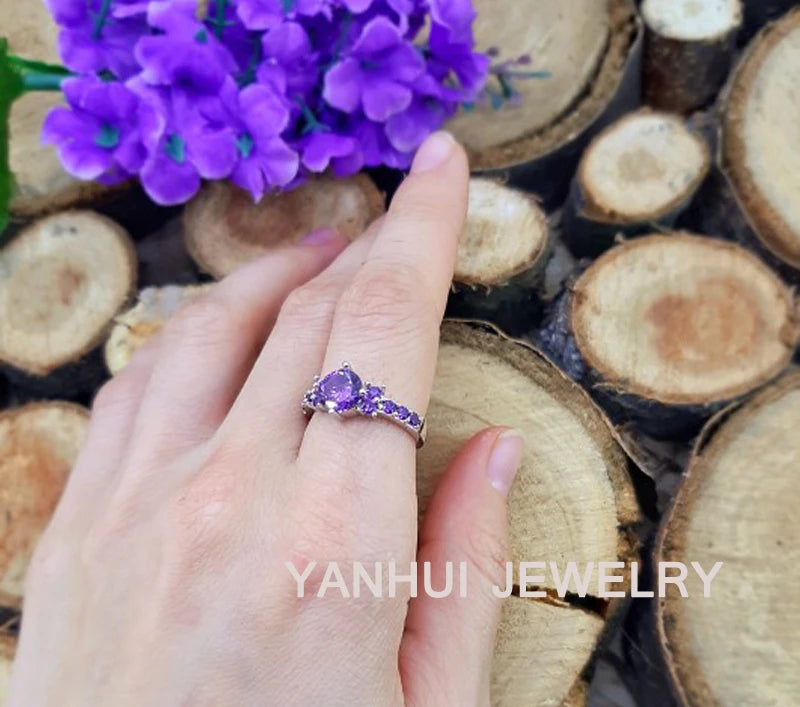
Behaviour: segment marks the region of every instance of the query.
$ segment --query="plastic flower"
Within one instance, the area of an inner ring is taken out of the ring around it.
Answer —
[[[135,87],[151,110],[141,122],[142,139],[149,153],[140,173],[142,185],[150,197],[159,205],[172,205],[186,202],[198,191],[202,179],[221,179],[230,176],[236,164],[236,146],[234,132],[229,126],[209,119],[197,109],[192,95],[180,89],[152,89],[137,80]]]
[[[464,103],[476,100],[488,73],[488,58],[474,51],[472,28],[475,13],[469,0],[45,0],[59,27],[63,62],[80,77],[64,82],[69,106],[54,109],[45,124],[44,139],[55,145],[67,170],[80,178],[113,181],[136,175],[149,195],[160,204],[178,204],[191,198],[205,179],[230,179],[258,199],[271,190],[292,188],[311,174],[332,170],[337,175],[351,175],[367,165],[407,169],[414,152],[426,135],[440,127]]]
[[[141,38],[136,45],[135,56],[142,68],[141,77],[147,84],[162,86],[179,86],[210,92],[219,90],[229,73],[235,71],[236,65],[229,51],[195,16],[196,0],[159,0],[150,4],[148,16],[151,25],[162,33]]]
[[[352,112],[361,107],[370,120],[382,122],[409,106],[413,98],[412,84],[424,72],[425,64],[420,53],[402,35],[397,26],[387,19],[380,16],[367,24],[347,57],[332,68],[326,73],[323,97],[332,106],[346,112]]]
[[[127,178],[141,169],[146,157],[146,153],[139,129],[141,106],[139,98],[121,83],[107,83],[92,77],[69,79],[63,83],[62,87],[70,107],[58,107],[47,116],[43,128],[43,142],[57,145],[61,159],[68,171],[81,179],[93,180],[97,179],[112,183]]]

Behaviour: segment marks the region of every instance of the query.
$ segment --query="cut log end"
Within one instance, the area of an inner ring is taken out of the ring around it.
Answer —
[[[99,184],[76,180],[64,170],[53,147],[41,145],[41,130],[46,114],[55,106],[64,102],[60,93],[29,93],[13,103],[9,123],[9,161],[15,180],[15,191],[9,208],[14,215],[24,217],[50,212],[86,201],[105,190]],[[45,4],[41,2],[19,2],[15,0],[0,0],[0,14],[3,18],[3,36],[8,39],[11,51],[31,60],[60,63],[57,47],[58,30]]]
[[[217,278],[225,277],[238,267],[278,246],[296,242],[309,232],[322,227],[336,228],[351,241],[360,235],[372,221],[384,212],[384,197],[365,174],[346,179],[317,178],[290,192],[266,196],[256,205],[249,194],[231,184],[220,182],[208,184],[184,211],[183,222],[187,248],[201,270]]]
[[[498,182],[474,177],[470,183],[469,206],[467,219],[459,246],[454,280],[459,283],[489,287],[505,284],[512,278],[532,269],[546,254],[548,243],[548,230],[546,217],[534,197],[504,186]]]
[[[476,37],[478,48],[498,47],[501,52],[499,62],[528,55],[532,63],[519,71],[544,71],[544,77],[513,79],[513,88],[521,99],[508,101],[500,109],[493,108],[490,101],[478,104],[473,111],[460,113],[447,125],[469,151],[473,169],[480,171],[502,169],[530,161],[546,154],[583,132],[609,102],[619,83],[626,55],[631,45],[633,8],[629,0],[611,0],[607,3],[593,0],[528,0],[511,3],[500,12],[493,0],[480,0],[474,4],[477,10]]]
[[[582,158],[577,178],[583,201],[581,211],[586,218],[621,224],[656,221],[670,214],[691,197],[710,168],[710,153],[704,141],[688,129],[678,116],[644,110],[628,116],[609,127],[594,139]]]
[[[800,466],[800,435],[796,434],[800,404],[800,375],[794,374],[769,387],[704,435],[690,462],[687,477],[664,527],[657,548],[658,561],[698,562],[707,573],[719,560],[725,560],[711,586],[711,598],[704,598],[702,583],[690,568],[686,584],[688,598],[680,597],[676,586],[668,586],[667,597],[658,604],[659,622],[664,654],[682,703],[694,707],[715,704],[791,705],[797,703],[800,636],[796,628],[800,607],[795,579],[800,553],[800,522],[797,471]]]
[[[2,528],[0,547],[0,602],[7,606],[17,606],[21,600],[25,573],[36,542],[50,519],[84,439],[88,422],[88,411],[81,406],[61,402],[31,403],[24,407],[0,413],[0,524]]]
[[[800,96],[795,89],[794,77],[800,72],[800,9],[790,13],[777,23],[764,30],[752,43],[732,79],[724,109],[722,155],[724,168],[756,234],[768,250],[795,269],[800,269],[800,201],[796,198],[800,188],[800,173],[795,167],[800,161],[800,136],[796,128],[796,117],[800,111]]]
[[[714,41],[727,36],[738,29],[742,21],[742,7],[741,0],[644,0],[641,9],[642,16],[648,28],[666,38],[685,41]]]
[[[112,221],[93,212],[65,212],[37,221],[22,232],[0,252],[0,360],[31,376],[45,377],[61,367],[76,362],[102,342],[114,316],[124,304],[135,287],[136,275],[135,251],[127,233]]]
[[[641,8],[646,30],[644,73],[644,95],[647,103],[660,109],[686,113],[697,110],[713,101],[729,72],[734,52],[736,37],[742,21],[741,0],[645,0]]]
[[[583,391],[531,349],[499,336],[452,323],[444,325],[436,377],[428,417],[431,433],[418,461],[418,488],[421,515],[428,506],[436,481],[462,444],[475,433],[489,425],[516,426],[526,437],[526,453],[509,499],[512,562],[546,558],[565,566],[566,561],[630,560],[636,552],[625,530],[639,518],[623,454],[613,439],[604,420]],[[614,609],[601,616],[563,603],[510,596],[506,601],[493,664],[492,697],[493,705],[559,705],[581,680],[581,673],[594,654],[600,634]],[[550,668],[545,671],[539,669],[544,661]]]
[[[141,291],[136,305],[115,318],[115,322],[104,348],[105,363],[110,373],[115,375],[125,368],[138,349],[142,347],[147,341],[161,331],[168,320],[185,305],[208,291],[211,285],[198,285],[196,286],[167,286],[159,288],[148,288]]]
[[[789,363],[799,338],[795,300],[787,287],[763,263],[740,246],[684,233],[645,236],[614,248],[595,262],[575,283],[569,320],[578,350],[590,369],[598,374],[605,388],[668,405],[710,405],[732,399],[754,390],[780,373]]]

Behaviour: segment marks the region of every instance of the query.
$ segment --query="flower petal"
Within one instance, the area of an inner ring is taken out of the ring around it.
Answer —
[[[363,76],[357,61],[353,59],[347,59],[337,64],[326,73],[324,81],[323,97],[325,101],[333,107],[346,112],[353,112],[358,108],[361,101],[361,84]]]
[[[413,95],[412,91],[407,87],[389,80],[377,80],[364,85],[362,98],[364,110],[367,117],[376,122],[384,122],[393,115],[406,109],[410,105]]]

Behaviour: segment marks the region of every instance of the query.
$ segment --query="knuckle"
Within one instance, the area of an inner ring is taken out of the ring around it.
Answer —
[[[438,312],[432,297],[428,295],[428,290],[417,269],[409,264],[394,264],[390,267],[385,265],[366,266],[357,276],[340,300],[337,316],[345,320],[347,326],[359,331],[368,337],[406,336],[429,326],[438,318]]]
[[[296,326],[306,326],[311,323],[321,323],[326,321],[331,317],[337,298],[338,291],[333,284],[316,282],[312,281],[292,291],[287,297],[282,306],[280,316],[285,321],[291,322]]]
[[[506,566],[509,555],[509,542],[506,533],[481,525],[476,525],[466,537],[465,553],[467,562],[488,582],[494,585],[502,586],[505,580]]]
[[[170,350],[175,346],[198,345],[206,345],[221,338],[228,339],[237,329],[236,319],[228,305],[216,298],[208,296],[204,296],[185,305],[167,323],[164,329],[164,336],[166,343],[166,350]]]

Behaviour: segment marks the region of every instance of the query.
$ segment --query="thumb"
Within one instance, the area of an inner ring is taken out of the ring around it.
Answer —
[[[505,586],[505,564],[508,558],[508,534],[506,497],[522,458],[524,443],[520,432],[506,428],[492,428],[476,435],[462,449],[442,478],[430,505],[421,531],[418,555],[418,595],[410,604],[400,655],[400,667],[407,706],[418,707],[430,705],[488,705],[491,661],[502,601],[491,592],[494,585]],[[446,587],[446,566],[452,562],[453,590],[447,597],[435,598],[425,591],[425,563],[429,563],[428,587],[440,591]],[[464,561],[467,568],[466,597],[460,597],[459,566]]]

